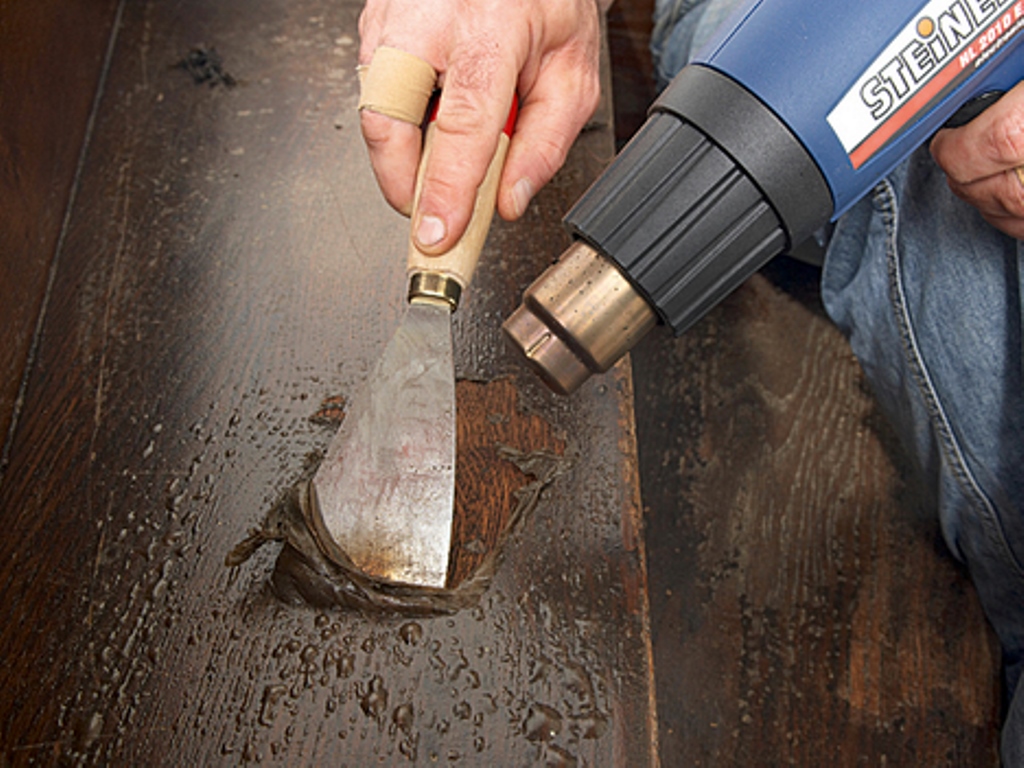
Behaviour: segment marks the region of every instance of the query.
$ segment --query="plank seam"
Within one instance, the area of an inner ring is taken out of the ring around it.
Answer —
[[[44,292],[16,397],[13,404],[10,422],[0,458],[0,487],[3,486],[17,429],[27,393],[28,384],[37,359],[48,308],[77,197],[86,160],[112,61],[126,0],[119,0],[114,16],[112,27],[83,136],[82,142],[58,237],[47,272],[46,286]]]

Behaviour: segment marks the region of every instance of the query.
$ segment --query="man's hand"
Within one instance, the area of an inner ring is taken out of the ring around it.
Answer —
[[[573,141],[596,107],[599,99],[599,20],[596,0],[368,0],[360,18],[360,64],[368,64],[377,46],[388,45],[425,59],[439,74],[442,95],[436,120],[434,146],[425,172],[419,207],[412,225],[419,247],[426,253],[444,253],[458,240],[470,219],[475,194],[496,148],[499,134],[506,121],[514,92],[519,94],[521,108],[498,191],[498,212],[509,221],[521,216],[531,198],[559,170]],[[360,122],[376,177],[386,199],[400,212],[410,215],[422,139],[418,127],[364,109]]]
[[[1024,164],[1024,81],[965,126],[939,131],[931,145],[932,155],[947,175],[950,188],[960,198],[977,208],[989,223],[1014,238],[1024,239],[1024,170],[1020,170]]]

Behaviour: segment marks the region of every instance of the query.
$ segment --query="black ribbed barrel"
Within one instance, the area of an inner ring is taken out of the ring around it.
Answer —
[[[757,269],[786,246],[786,237],[777,216],[754,184],[734,162],[698,130],[669,113],[656,113],[565,218],[572,232],[614,260],[676,333],[683,332]]]
[[[644,126],[566,216],[568,229],[614,262],[675,332],[682,333],[771,258],[798,243],[829,219],[832,196],[812,159],[784,125],[752,95],[719,73],[697,66],[685,68],[658,101]]]

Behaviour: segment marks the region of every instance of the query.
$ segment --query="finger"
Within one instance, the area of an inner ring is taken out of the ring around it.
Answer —
[[[596,109],[600,96],[600,88],[596,65],[579,67],[567,60],[552,64],[541,73],[522,105],[503,174],[498,203],[498,211],[506,220],[514,220],[522,216],[534,194],[547,184],[564,163],[567,154],[582,128]]]
[[[1024,81],[1002,96],[999,100],[966,125],[956,129],[944,129],[938,132],[930,147],[934,158],[952,180],[965,184],[992,176],[1024,164]]]
[[[382,193],[390,205],[405,216],[411,216],[416,170],[419,163],[421,148],[421,132],[419,127],[369,110],[360,112],[360,125],[373,170]]]
[[[358,55],[358,62],[361,67],[370,64],[374,50],[378,47],[381,32],[382,22],[380,15],[376,10],[374,4],[368,2],[360,13],[358,21],[358,32],[360,43]]]
[[[360,125],[378,183],[387,200],[398,210],[408,215],[411,209],[414,177],[420,154],[420,126],[437,79],[436,70],[428,61],[401,48],[381,45],[372,52],[370,65],[360,65]]]
[[[961,199],[975,207],[985,215],[991,216],[1024,218],[1024,185],[1016,169],[1011,169],[964,185],[953,180],[948,181],[950,188]]]
[[[499,135],[507,119],[515,86],[516,62],[491,44],[471,45],[453,54],[443,80],[441,95],[433,128],[435,132],[431,153],[423,170],[423,181],[412,227],[418,246],[426,254],[440,254],[450,249],[462,235],[471,216],[475,196],[497,147]]]

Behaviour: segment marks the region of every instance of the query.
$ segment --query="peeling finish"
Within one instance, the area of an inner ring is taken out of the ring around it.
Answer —
[[[266,515],[260,527],[232,549],[225,560],[228,567],[239,567],[252,557],[263,545],[272,542],[282,542],[284,546],[278,556],[271,582],[278,597],[288,603],[302,603],[321,608],[330,607],[365,610],[411,616],[424,616],[449,614],[475,606],[489,586],[503,555],[505,543],[535,508],[544,489],[568,470],[569,462],[565,459],[546,452],[522,453],[505,447],[501,452],[504,458],[535,479],[519,490],[519,500],[497,542],[473,574],[452,589],[395,584],[373,579],[352,564],[342,565],[326,556],[313,531],[309,516],[314,514],[310,480],[303,480],[287,492]]]

